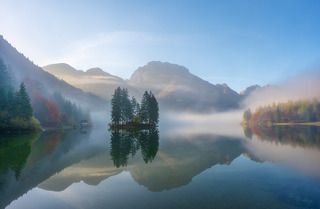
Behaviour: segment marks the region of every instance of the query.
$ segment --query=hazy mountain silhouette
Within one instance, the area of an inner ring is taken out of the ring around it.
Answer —
[[[103,98],[110,100],[114,90],[116,88],[119,86],[125,87],[126,85],[125,81],[118,77],[105,72],[99,68],[92,68],[86,71],[78,70],[67,64],[63,63],[54,64],[45,66],[44,65],[43,69],[57,77],[57,78],[62,79],[70,84],[83,90],[89,92],[93,93]]]
[[[214,85],[190,73],[188,69],[182,66],[165,62],[153,61],[144,66],[140,67],[134,72],[129,80],[124,80],[118,77],[105,72],[98,68],[90,69],[85,72],[76,69],[66,64],[56,64],[45,66],[45,70],[73,85],[84,90],[95,94],[107,99],[110,99],[114,89],[118,86],[127,87],[132,94],[139,98],[143,91],[150,90],[154,93],[163,107],[176,110],[224,110],[238,107],[238,105],[242,97],[236,92],[230,88],[225,84],[220,84]]]
[[[159,99],[162,105],[169,108],[179,109],[200,110],[208,110],[212,109],[219,110],[223,110],[237,107],[240,100],[240,95],[225,84],[220,84],[214,85],[190,73],[188,69],[182,66],[165,62],[154,61],[148,63],[148,64],[137,69],[132,75],[128,83],[133,87],[152,90]]]
[[[241,92],[240,93],[241,96],[246,97],[248,96],[253,92],[262,88],[264,88],[258,85],[252,85],[246,88],[246,89]]]
[[[12,76],[16,86],[17,85],[22,82],[26,82],[27,87],[32,88],[30,85],[31,83],[36,86],[43,88],[42,91],[46,90],[45,91],[49,93],[54,92],[58,92],[67,98],[79,104],[95,108],[96,109],[102,109],[105,105],[105,101],[102,99],[92,94],[86,93],[79,89],[63,81],[58,79],[35,64],[22,54],[20,53],[12,46],[0,35],[0,57],[4,62],[8,66],[9,72]]]

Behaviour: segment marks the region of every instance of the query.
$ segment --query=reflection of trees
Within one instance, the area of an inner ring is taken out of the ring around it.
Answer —
[[[269,126],[249,128],[248,127],[244,129],[244,132],[247,137],[251,138],[252,134],[256,135],[259,139],[265,140],[272,141],[283,144],[290,144],[295,146],[308,147],[316,147],[320,148],[320,127],[316,126],[301,126],[298,125],[294,126]]]
[[[158,130],[156,129],[150,129],[148,132],[144,131],[140,132],[138,140],[141,146],[141,152],[145,163],[151,162],[153,160],[157,153],[159,145],[159,137]]]
[[[33,134],[34,135],[25,135],[13,136],[9,136],[4,139],[0,139],[0,174],[4,173],[9,169],[13,170],[17,179],[19,178],[21,170],[25,164],[28,157],[31,151],[31,145],[33,141],[37,138],[37,135]]]
[[[159,137],[158,130],[155,128],[152,129],[137,131],[115,130],[111,132],[111,156],[115,166],[117,167],[126,166],[130,153],[133,157],[140,148],[141,152],[144,162],[147,163],[152,161],[156,155],[158,150],[159,144]]]
[[[31,189],[35,187],[45,180],[69,166],[89,156],[86,151],[82,153],[82,150],[87,150],[94,155],[95,152],[88,149],[81,148],[81,143],[88,139],[88,135],[81,134],[77,131],[61,132],[51,131],[49,132],[43,132],[39,137],[37,134],[33,135],[7,136],[0,135],[0,208],[5,208],[13,200],[17,199]]]

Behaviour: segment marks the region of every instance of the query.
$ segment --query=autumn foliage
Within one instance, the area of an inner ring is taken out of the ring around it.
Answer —
[[[320,121],[320,102],[316,99],[311,100],[300,100],[295,102],[291,101],[285,103],[281,103],[264,106],[258,108],[253,112],[249,109],[244,112],[243,117],[243,125],[251,127],[258,126],[269,126],[273,124],[280,123],[297,123],[316,122]]]

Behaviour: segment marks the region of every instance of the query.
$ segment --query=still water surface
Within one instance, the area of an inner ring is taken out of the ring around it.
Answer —
[[[87,131],[49,132],[37,135],[15,136],[2,136],[0,143],[0,208],[15,209],[45,209],[57,208],[61,209],[124,208],[254,208],[320,208],[320,127],[287,127],[253,132],[249,130],[235,134],[231,129],[229,134],[217,134],[213,131],[191,132],[194,127],[174,128],[170,126],[160,125],[160,129],[134,133],[120,132],[111,133],[102,126]]]

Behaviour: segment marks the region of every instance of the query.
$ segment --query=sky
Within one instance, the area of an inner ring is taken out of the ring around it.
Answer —
[[[40,66],[56,63],[65,62],[78,69],[85,70],[92,67],[99,67],[108,72],[127,79],[139,66],[143,66],[150,61],[165,61],[185,66],[194,74],[212,83],[226,83],[238,92],[253,84],[265,85],[275,83],[300,73],[306,70],[320,70],[320,1],[307,0],[223,0],[212,1],[196,0],[192,1],[182,0],[143,1],[135,0],[126,1],[118,0],[111,1],[95,0],[88,1],[80,0],[0,0],[0,34],[23,54]]]

